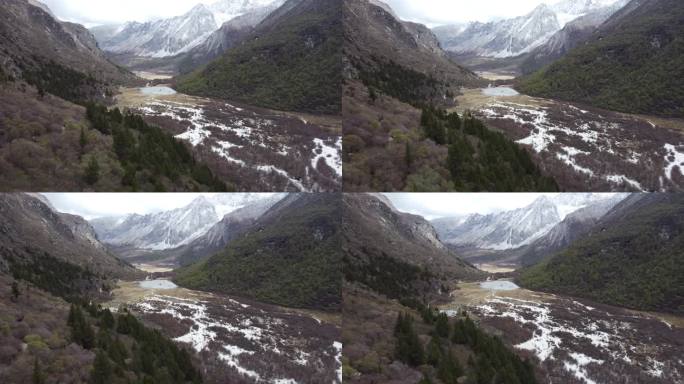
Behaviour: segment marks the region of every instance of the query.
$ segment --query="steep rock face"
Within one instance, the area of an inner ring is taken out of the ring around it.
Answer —
[[[440,235],[445,242],[463,247],[467,247],[499,250],[516,248],[535,240],[543,235],[561,220],[556,206],[549,198],[542,196],[529,206],[515,210],[486,215],[473,215],[454,228],[445,228]]]
[[[628,0],[565,0],[551,5],[541,4],[527,15],[485,23],[477,22],[441,26],[433,29],[446,50],[462,57],[474,56],[503,59],[531,55],[536,58],[534,63],[531,62],[523,65],[528,68],[547,64],[561,56],[571,46],[586,37],[586,33],[604,21],[614,12],[626,4]]]
[[[222,218],[227,214],[263,198],[260,194],[242,194],[233,196],[229,194],[220,194],[209,198],[201,196],[194,200],[187,206],[168,211],[145,215],[139,215],[135,214],[117,218],[99,218],[91,221],[102,241],[107,244],[119,247],[126,247],[150,250],[160,250],[171,249],[191,242],[204,234]]]
[[[281,305],[332,310],[338,310],[341,304],[342,265],[340,237],[341,194],[312,194],[303,193],[289,195],[274,205],[255,221],[251,228],[229,243],[224,249],[205,260],[179,270],[176,279],[179,284],[197,289],[235,294]]]
[[[104,50],[117,54],[128,54],[143,57],[168,57],[187,52],[202,44],[225,23],[233,20],[239,17],[243,17],[243,22],[249,18],[249,14],[259,14],[273,9],[281,4],[284,0],[221,0],[210,5],[198,4],[186,13],[175,17],[142,23],[136,22],[129,22],[122,25],[115,25],[101,26],[93,28],[94,33]]]
[[[611,197],[598,194],[585,194],[565,193],[550,197],[542,196],[526,207],[485,215],[475,214],[465,217],[435,219],[433,223],[438,230],[441,239],[452,246],[463,248],[485,249],[496,251],[513,250],[530,244],[544,236],[569,215],[578,210],[587,207],[591,207],[600,202]]]
[[[453,85],[476,84],[479,79],[474,73],[450,61],[440,46],[436,36],[423,25],[402,21],[392,12],[390,7],[378,1],[356,0],[344,1],[345,43],[345,60],[347,60],[345,71],[348,77],[356,77],[359,71],[372,71],[389,62],[429,76],[441,82]]]
[[[256,223],[260,217],[283,198],[282,194],[276,196],[256,201],[225,215],[221,220],[208,230],[205,234],[176,250],[171,253],[177,253],[176,262],[181,265],[188,265],[199,261],[219,251],[227,246],[229,242],[238,237],[251,228]]]
[[[61,281],[62,278],[75,278],[75,275],[82,274],[84,280],[73,283],[82,288],[98,290],[97,283],[100,279],[131,277],[136,275],[135,269],[106,251],[104,246],[98,241],[93,229],[83,218],[57,212],[42,200],[30,195],[15,193],[0,195],[0,269],[32,281],[45,289],[63,290],[67,291],[76,287],[64,288],[63,285],[72,285],[70,281]],[[44,287],[40,285],[50,281],[56,282],[54,287]],[[61,267],[65,276],[59,276],[60,271],[55,267]],[[65,274],[75,271],[80,271],[69,277]],[[27,269],[32,271],[27,275]]]
[[[179,71],[182,73],[188,73],[210,62],[223,54],[229,49],[238,44],[252,33],[255,27],[260,23],[281,5],[283,1],[277,1],[272,4],[257,8],[227,21],[217,30],[211,34],[199,45],[191,49],[184,54],[179,65]]]
[[[214,16],[205,5],[199,4],[185,14],[177,17],[144,23],[132,22],[127,23],[121,31],[107,40],[100,42],[104,50],[115,53],[127,53],[140,56],[159,57],[171,56],[188,50],[199,44],[218,28]]]
[[[76,237],[91,245],[96,248],[104,251],[106,248],[104,244],[99,240],[96,232],[92,225],[86,220],[80,216],[63,213],[61,213],[62,219]]]
[[[94,42],[94,37],[80,25],[60,22],[51,15],[45,6],[36,6],[22,0],[5,0],[0,10],[0,69],[16,78],[25,80],[34,85],[39,85],[47,91],[52,92],[66,87],[61,83],[66,76],[80,78],[79,82],[71,84],[71,93],[78,93],[79,98],[102,97],[107,85],[124,83],[133,79],[133,75],[107,61]]]
[[[618,204],[598,222],[590,233],[574,242],[567,248],[548,259],[524,271],[518,282],[529,288],[587,298],[605,303],[638,309],[672,312],[680,314],[684,312],[684,262],[684,194],[657,193],[653,194],[634,194]]]
[[[589,39],[596,30],[617,11],[624,7],[629,0],[620,0],[615,3],[597,9],[569,22],[542,45],[531,51],[521,65],[521,69],[524,74],[529,74],[559,59],[572,49]]]
[[[483,275],[472,266],[463,261],[441,243],[434,228],[422,217],[397,211],[387,199],[370,194],[344,194],[343,225],[343,248],[345,256],[345,276],[347,281],[361,284],[391,298],[401,299],[435,297],[446,293],[455,279],[473,279]]]
[[[588,234],[613,207],[625,198],[624,193],[611,198],[602,200],[571,213],[562,221],[555,226],[545,235],[518,251],[520,263],[524,266],[529,266],[537,263],[570,245],[576,240]]]
[[[460,34],[448,41],[443,41],[445,48],[450,51],[460,54],[471,54],[488,57],[513,57],[530,51],[545,41],[561,28],[555,13],[547,6],[543,4],[527,15],[511,19],[488,23],[472,23]]]

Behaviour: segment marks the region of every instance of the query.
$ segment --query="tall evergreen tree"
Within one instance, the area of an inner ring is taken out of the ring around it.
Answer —
[[[92,155],[88,164],[85,170],[84,179],[88,185],[94,185],[98,181],[100,177],[100,167],[96,157]]]
[[[93,366],[91,373],[90,382],[92,384],[110,384],[112,375],[112,367],[108,357],[104,351],[98,349]]]
[[[38,358],[35,358],[34,363],[32,378],[32,383],[35,384],[45,384],[46,380],[46,378],[39,361]]]

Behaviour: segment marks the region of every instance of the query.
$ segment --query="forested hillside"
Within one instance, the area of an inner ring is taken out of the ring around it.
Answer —
[[[624,112],[679,117],[684,116],[684,4],[679,0],[662,0],[640,1],[635,0],[622,11],[617,13],[596,32],[588,42],[572,50],[562,59],[522,80],[518,86],[521,91],[532,95],[586,103],[603,108]]]
[[[419,192],[458,191],[558,191],[556,183],[537,167],[528,152],[470,115],[462,116],[444,110],[455,105],[455,97],[463,86],[481,86],[486,82],[469,70],[452,61],[442,49],[435,35],[426,26],[401,20],[386,5],[362,0],[345,2],[345,68],[346,79],[343,97],[343,136],[344,185],[346,191],[396,191]]]
[[[259,301],[288,306],[332,310],[339,309],[341,282],[340,229],[341,201],[339,194],[293,194],[280,201],[261,217],[248,232],[231,241],[225,249],[205,260],[179,270],[175,279],[178,284],[189,288],[226,293],[255,299]]]
[[[616,206],[595,228],[592,234],[578,240],[571,246],[543,262],[524,271],[518,280],[526,288],[583,297],[610,304],[644,310],[678,313],[684,313],[684,209],[684,196],[677,194],[659,194],[655,195],[634,195]]]
[[[343,160],[345,164],[344,182],[347,191],[367,191],[371,190],[421,192],[456,191],[555,191],[559,188],[553,179],[545,175],[534,162],[530,153],[501,134],[488,128],[479,120],[467,114],[461,115],[422,103],[417,93],[421,88],[418,84],[428,85],[435,81],[414,72],[405,72],[414,74],[403,78],[414,79],[405,88],[402,82],[389,81],[383,77],[361,79],[367,83],[349,82],[346,88],[344,106],[345,110],[343,148]]]
[[[236,100],[258,106],[281,110],[331,114],[339,114],[342,70],[342,41],[341,0],[289,0],[282,8],[271,15],[258,26],[252,36],[213,62],[191,74],[179,78],[177,86],[180,91],[191,94]]]
[[[440,243],[432,226],[421,217],[396,211],[388,201],[380,196],[356,194],[345,196],[343,241],[345,278],[343,310],[345,322],[343,337],[343,373],[345,383],[441,383],[445,384],[468,383],[536,383],[534,372],[530,363],[521,359],[497,337],[489,334],[479,327],[463,312],[449,318],[445,313],[438,313],[431,305],[445,299],[456,281],[482,278],[484,274],[460,259]]]

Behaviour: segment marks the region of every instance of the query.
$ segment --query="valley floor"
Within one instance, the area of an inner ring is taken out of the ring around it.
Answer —
[[[341,153],[342,149],[341,122],[338,117],[309,115],[274,111],[228,102],[180,94],[165,86],[141,88],[123,88],[117,98],[117,106],[131,109],[143,115],[148,122],[158,125],[179,139],[189,142],[194,149],[193,153],[204,162],[223,180],[234,185],[238,191],[336,191],[340,189],[342,174]]]
[[[530,147],[541,167],[558,182],[564,191],[681,191],[684,187],[684,121],[680,120],[625,114],[576,105],[570,103],[532,97],[524,95],[495,95],[482,89],[464,89],[457,99],[458,105],[455,109],[459,114],[467,110],[487,122],[488,126],[498,129],[520,144]]]
[[[482,288],[479,283],[462,283],[451,294],[452,302],[440,307],[450,315],[465,309],[482,326],[501,336],[522,355],[533,356],[540,362],[538,366],[544,382],[585,383],[668,383],[681,382],[684,378],[684,360],[681,356],[681,349],[684,344],[684,318],[672,315],[638,312],[572,298],[520,289],[496,291]]]
[[[223,295],[201,292],[178,287],[167,289],[142,288],[139,282],[120,282],[112,300],[105,305],[117,310],[122,304],[131,309],[147,322],[158,326],[169,337],[178,342],[188,344],[196,353],[207,383],[260,383],[287,384],[308,382],[325,383],[341,383],[341,349],[339,324],[340,319],[330,314],[291,310]],[[167,282],[158,286],[174,286]]]

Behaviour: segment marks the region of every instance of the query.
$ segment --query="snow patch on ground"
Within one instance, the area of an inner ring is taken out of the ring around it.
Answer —
[[[335,341],[337,342],[334,342],[333,346],[337,353],[336,354],[335,360],[338,367],[337,372],[337,380],[339,384],[343,383],[342,370],[342,358],[343,344],[340,342]]]
[[[320,159],[324,159],[325,163],[332,169],[334,170],[338,177],[342,177],[342,160],[340,155],[342,150],[342,139],[340,136],[337,141],[332,145],[330,145],[323,140],[318,138],[313,140],[315,146],[313,150],[314,156],[312,160],[312,168],[315,170]]]
[[[569,354],[574,362],[568,361],[564,362],[564,368],[572,373],[577,378],[589,384],[597,384],[597,382],[589,378],[588,374],[585,367],[590,364],[602,364],[605,362],[603,360],[595,359],[585,355],[581,353],[576,353],[574,352]]]
[[[670,144],[665,144],[664,147],[667,153],[665,157],[665,164],[664,171],[665,175],[668,179],[672,180],[672,174],[675,167],[679,167],[680,173],[684,173],[684,151],[680,151],[677,146]],[[683,148],[680,145],[679,148]]]

